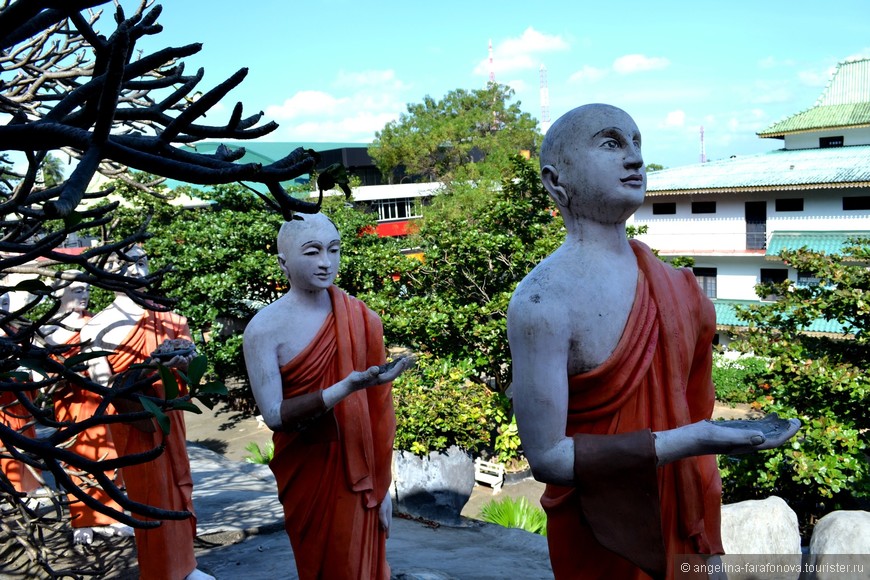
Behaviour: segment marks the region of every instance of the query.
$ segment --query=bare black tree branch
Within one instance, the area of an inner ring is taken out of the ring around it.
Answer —
[[[121,292],[151,309],[169,309],[171,301],[152,292],[164,273],[158,271],[145,280],[128,278],[111,267],[131,246],[146,239],[148,218],[134,234],[77,252],[63,247],[70,237],[85,230],[110,227],[118,202],[93,205],[113,192],[93,185],[98,173],[152,192],[157,183],[143,184],[129,178],[128,169],[185,182],[206,185],[241,181],[264,184],[272,196],[266,200],[289,220],[295,212],[313,213],[320,204],[303,202],[288,195],[280,184],[313,171],[318,154],[299,148],[273,164],[237,163],[245,152],[221,146],[212,154],[202,154],[183,146],[205,139],[241,140],[259,138],[278,127],[274,122],[261,123],[262,113],[245,116],[241,102],[236,104],[226,125],[205,125],[204,116],[247,76],[246,67],[210,90],[197,91],[204,71],[187,76],[182,60],[199,52],[200,44],[167,48],[136,57],[138,41],[163,30],[157,22],[162,7],[143,0],[129,17],[118,4],[114,6],[114,30],[107,36],[98,29],[108,20],[97,8],[107,0],[0,0],[0,276],[0,292],[27,295],[26,303],[11,312],[0,309],[0,458],[14,459],[43,474],[50,474],[61,491],[53,498],[55,512],[63,515],[67,492],[94,509],[141,528],[160,524],[156,520],[189,517],[188,513],[164,511],[130,501],[104,472],[151,460],[164,450],[160,447],[142,454],[101,461],[88,460],[67,449],[75,437],[91,426],[150,419],[149,411],[109,414],[109,405],[144,398],[166,412],[187,402],[189,397],[168,401],[145,395],[156,373],[147,367],[119,377],[107,388],[84,376],[84,365],[68,355],[76,345],[51,346],[44,341],[42,327],[59,322],[56,286],[78,280],[115,293]],[[41,538],[46,526],[61,525],[33,508],[0,472],[0,511],[16,516],[0,524],[0,544],[13,541],[51,577],[83,577],[83,570],[57,570]],[[71,384],[98,394],[103,402],[94,416],[77,422],[54,420],[52,395]],[[56,187],[43,187],[40,169],[50,152],[63,152],[76,165],[67,179]],[[71,475],[92,477],[129,515],[107,508],[79,489]],[[27,418],[29,424],[13,429],[4,418],[17,414]],[[13,170],[14,158],[24,159],[26,169]],[[30,426],[37,426],[36,436],[23,432]]]

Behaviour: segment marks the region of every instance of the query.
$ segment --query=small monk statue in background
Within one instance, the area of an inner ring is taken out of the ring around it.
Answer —
[[[520,437],[535,478],[547,484],[541,503],[548,515],[548,541],[553,572],[558,580],[673,578],[675,555],[698,554],[715,559],[723,550],[720,533],[721,483],[714,454],[756,451],[779,446],[795,434],[801,424],[796,419],[780,421],[774,433],[758,423],[758,429],[735,429],[710,421],[715,395],[711,377],[715,311],[689,269],[676,269],[658,259],[646,245],[626,237],[625,222],[642,204],[647,183],[639,130],[629,114],[613,106],[594,104],[576,108],[557,120],[547,132],[541,150],[542,182],[560,211],[566,230],[566,241],[527,275],[517,288],[510,303],[507,320],[513,368],[513,397]]]
[[[53,346],[70,345],[62,354],[65,359],[75,356],[80,350],[82,328],[92,317],[88,309],[91,286],[84,281],[61,281],[57,292],[60,302],[55,323],[43,328],[42,333],[46,343]],[[132,528],[88,506],[72,494],[68,494],[70,516],[74,544],[92,544],[94,532],[107,536],[132,536],[134,532]],[[77,422],[92,418],[102,400],[98,394],[68,382],[64,382],[56,386],[54,397],[55,419],[59,422]],[[67,449],[83,458],[94,461],[115,459],[117,455],[108,425],[99,424],[79,433]],[[122,508],[101,488],[93,478],[71,474],[72,481],[86,494],[103,505],[120,512]],[[117,474],[106,472],[106,476],[112,479]],[[76,270],[69,270],[66,274],[77,274]],[[121,482],[116,478],[116,485]]]
[[[335,225],[321,213],[299,216],[281,226],[277,242],[279,266],[290,282],[287,293],[258,312],[244,331],[244,352],[250,384],[265,423],[274,433],[275,452],[270,466],[276,477],[279,498],[284,508],[285,521],[300,579],[388,580],[390,576],[385,544],[391,521],[392,506],[390,494],[392,451],[396,425],[390,383],[413,363],[405,357],[391,366],[384,365],[386,356],[381,320],[366,305],[333,285],[340,263],[340,237]]]
[[[153,353],[166,343],[192,339],[186,319],[176,313],[148,310],[123,293],[117,293],[113,302],[89,321],[81,330],[81,341],[87,344],[84,350],[113,351],[113,355],[88,360],[91,380],[109,386],[114,376],[129,369],[132,365],[151,361]],[[151,420],[130,425],[115,423],[111,425],[111,435],[119,456],[145,452],[165,444],[164,452],[152,461],[122,468],[122,476],[130,500],[162,509],[194,513],[192,498],[193,483],[186,447],[186,433],[183,412],[171,410],[167,415],[170,421],[170,432],[166,436]],[[135,530],[137,553],[141,580],[215,580],[211,576],[197,569],[194,548],[196,533],[196,519],[193,515],[185,520],[165,520],[156,528]],[[123,263],[120,272],[129,277],[146,278],[149,274],[148,258],[143,249],[137,246],[119,258]],[[184,371],[196,353],[190,350],[163,362],[166,366]],[[164,398],[165,394],[161,381],[153,383],[153,395]]]

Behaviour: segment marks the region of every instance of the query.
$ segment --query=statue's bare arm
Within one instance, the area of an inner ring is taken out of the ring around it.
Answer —
[[[568,404],[568,339],[570,331],[564,317],[548,306],[529,303],[517,308],[516,300],[524,300],[523,296],[516,294],[508,312],[508,334],[513,366],[513,402],[524,451],[536,479],[545,483],[568,486],[573,484],[574,445],[572,439],[566,435]]]
[[[280,431],[288,428],[282,422],[282,407],[284,400],[278,358],[278,338],[287,326],[277,325],[273,328],[270,324],[265,323],[266,317],[255,317],[244,332],[243,348],[248,376],[256,402],[267,426],[274,431]],[[358,390],[391,382],[414,363],[413,359],[409,357],[399,360],[396,365],[382,372],[380,366],[373,366],[363,371],[353,371],[346,377],[322,391],[321,395],[324,410],[330,409],[343,399]]]
[[[525,453],[536,478],[545,483],[573,486],[574,441],[565,434],[568,406],[568,354],[571,331],[567,322],[571,318],[552,306],[544,309],[544,300],[539,304],[526,304],[518,309],[515,300],[523,300],[523,295],[517,293],[508,313],[508,334],[513,364],[513,394],[515,411]],[[766,436],[760,430],[727,428],[714,422],[701,421],[669,430],[654,432],[656,458],[659,466],[691,456],[713,454],[738,454],[778,447],[794,435],[800,427],[799,420],[791,419],[788,427],[775,434]]]

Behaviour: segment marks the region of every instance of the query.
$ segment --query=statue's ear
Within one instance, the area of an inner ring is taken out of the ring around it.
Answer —
[[[281,270],[289,280],[289,272],[287,268],[285,256],[281,253],[278,253],[277,256],[278,265]]]
[[[564,208],[569,206],[569,201],[567,192],[564,186],[559,183],[559,174],[555,167],[551,165],[546,165],[541,170],[541,176],[543,185],[549,194],[559,206]]]

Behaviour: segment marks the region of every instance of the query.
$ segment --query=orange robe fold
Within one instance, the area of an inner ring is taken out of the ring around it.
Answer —
[[[390,572],[386,559],[385,533],[379,525],[378,507],[389,490],[395,422],[390,383],[353,393],[302,431],[274,433],[275,454],[270,466],[276,477],[279,498],[284,508],[286,530],[291,542],[300,579],[360,579],[389,580]],[[327,388],[354,371],[385,363],[382,322],[365,304],[333,286],[329,289],[332,310],[317,335],[302,352],[280,369],[285,399]]]
[[[631,241],[640,268],[635,300],[621,339],[611,356],[598,368],[569,378],[568,436],[583,434],[602,435],[671,429],[711,417],[715,394],[711,378],[712,358],[712,338],[715,332],[715,310],[689,270],[678,270],[660,261],[643,243]],[[638,520],[619,516],[619,507],[601,501],[595,490],[608,490],[607,481],[585,482],[580,479],[575,487],[547,486],[541,502],[548,515],[548,539],[554,575],[559,579],[645,579],[650,577],[629,560],[602,546],[596,537],[629,537]],[[638,474],[638,481],[653,479],[657,482],[661,532],[667,556],[666,577],[674,578],[674,556],[681,554],[721,554],[720,519],[721,483],[714,455],[679,460],[656,470],[653,456],[646,473]],[[588,521],[605,522],[611,529],[593,529]],[[613,485],[627,487],[622,480]]]
[[[159,428],[152,432],[145,432],[127,425],[113,424],[111,430],[119,456],[145,452],[165,443],[165,451],[153,461],[123,468],[122,472],[128,496],[131,500],[162,509],[193,512],[192,494],[193,484],[186,447],[186,430],[182,412],[172,411],[167,414],[170,421],[170,433],[165,437]],[[193,543],[196,536],[196,520],[193,516],[184,520],[164,520],[158,528],[135,530],[140,577],[144,580],[182,580],[196,568]],[[113,355],[107,357],[114,373],[122,372],[134,364],[144,362],[165,339],[191,338],[186,319],[174,313],[146,311]],[[163,383],[158,381],[153,384],[156,396],[164,397]]]
[[[58,389],[54,399],[55,419],[60,422],[74,422],[92,418],[102,399],[98,394],[65,381]],[[95,461],[115,459],[117,455],[108,425],[96,425],[78,434],[68,450],[86,459]],[[96,511],[86,505],[71,494],[68,494],[70,516],[72,528],[107,526],[117,522],[114,518]],[[71,474],[71,479],[88,495],[105,506],[120,512],[122,508],[102,489],[92,477],[81,477]],[[66,344],[74,345],[80,342],[80,333],[76,333],[67,340]],[[64,353],[64,357],[69,358],[78,353],[79,347],[73,347]],[[105,475],[111,479],[115,474],[106,471]],[[70,469],[76,470],[74,466]]]
[[[32,417],[25,407],[19,403],[16,395],[12,392],[1,392],[0,397],[0,421],[6,426],[32,438],[36,436],[33,424],[26,427],[27,423],[31,421]],[[33,491],[41,485],[29,468],[21,461],[7,457],[0,457],[0,468],[17,492],[27,493]],[[10,455],[4,446],[0,443],[0,455]],[[26,396],[32,397],[31,393],[25,393]]]

